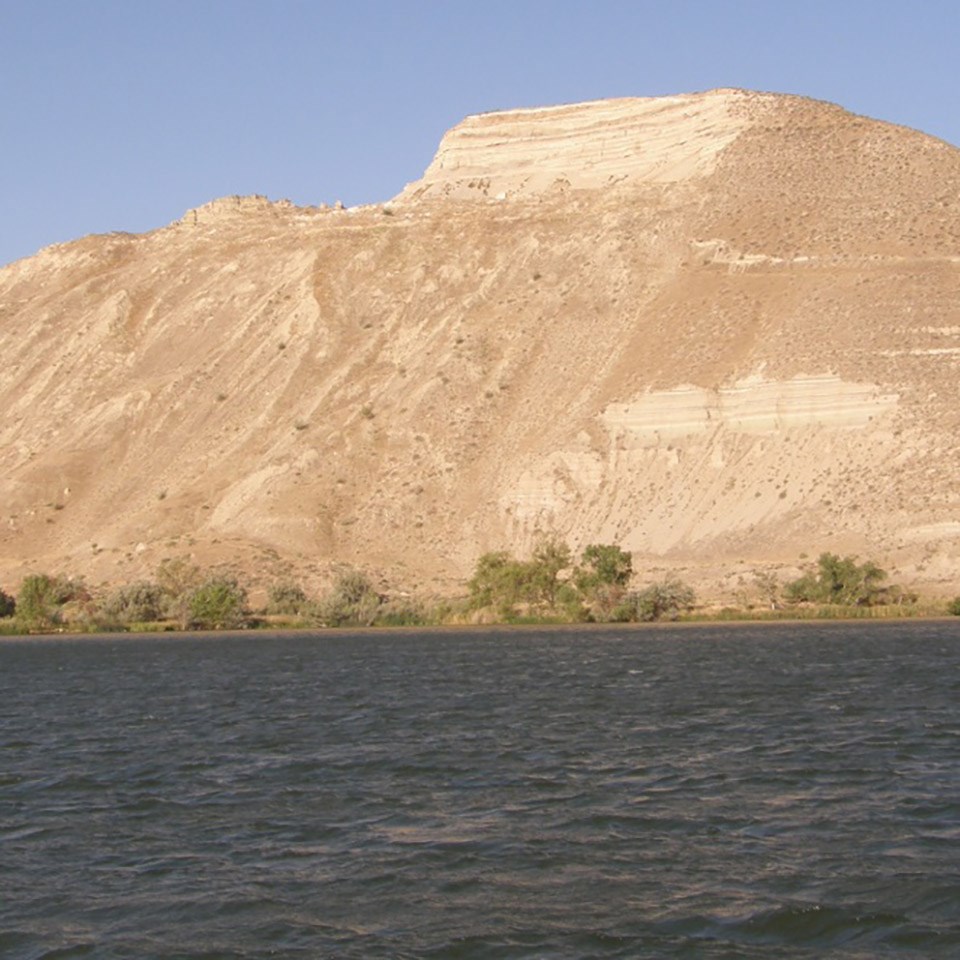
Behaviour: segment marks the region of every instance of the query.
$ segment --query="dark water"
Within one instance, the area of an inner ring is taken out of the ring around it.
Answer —
[[[0,642],[0,956],[7,958],[488,958],[689,957],[960,957],[960,624],[947,623],[411,635],[32,640]]]

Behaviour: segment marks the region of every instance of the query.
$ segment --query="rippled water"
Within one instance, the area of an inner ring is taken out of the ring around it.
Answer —
[[[960,626],[959,622],[476,633],[27,640],[0,642],[0,956],[14,958],[358,958],[817,957],[960,957]]]

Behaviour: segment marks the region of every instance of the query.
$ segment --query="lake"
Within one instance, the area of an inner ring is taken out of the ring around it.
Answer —
[[[516,630],[7,639],[0,641],[0,956],[14,960],[82,958],[754,958],[960,957],[960,619],[941,621]]]

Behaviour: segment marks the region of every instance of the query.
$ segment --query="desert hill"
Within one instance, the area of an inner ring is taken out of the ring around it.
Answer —
[[[931,137],[799,97],[721,90],[696,95],[609,101],[470,117],[447,134],[425,176],[382,207],[302,208],[254,197],[217,200],[150,234],[91,236],[1,268],[0,584],[10,589],[29,570],[82,572],[95,581],[128,581],[151,571],[167,555],[225,564],[262,583],[289,571],[315,587],[337,563],[356,563],[398,587],[448,591],[469,574],[478,553],[503,547],[522,553],[544,530],[559,533],[574,545],[613,540],[634,551],[638,571],[678,569],[707,594],[730,595],[749,571],[829,549],[874,557],[905,583],[954,594],[960,586],[960,395],[960,150]]]

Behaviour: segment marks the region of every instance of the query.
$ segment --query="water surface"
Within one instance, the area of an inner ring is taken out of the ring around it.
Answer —
[[[11,958],[260,958],[957,957],[960,950],[960,622],[468,632],[5,640],[0,643],[0,956]]]

